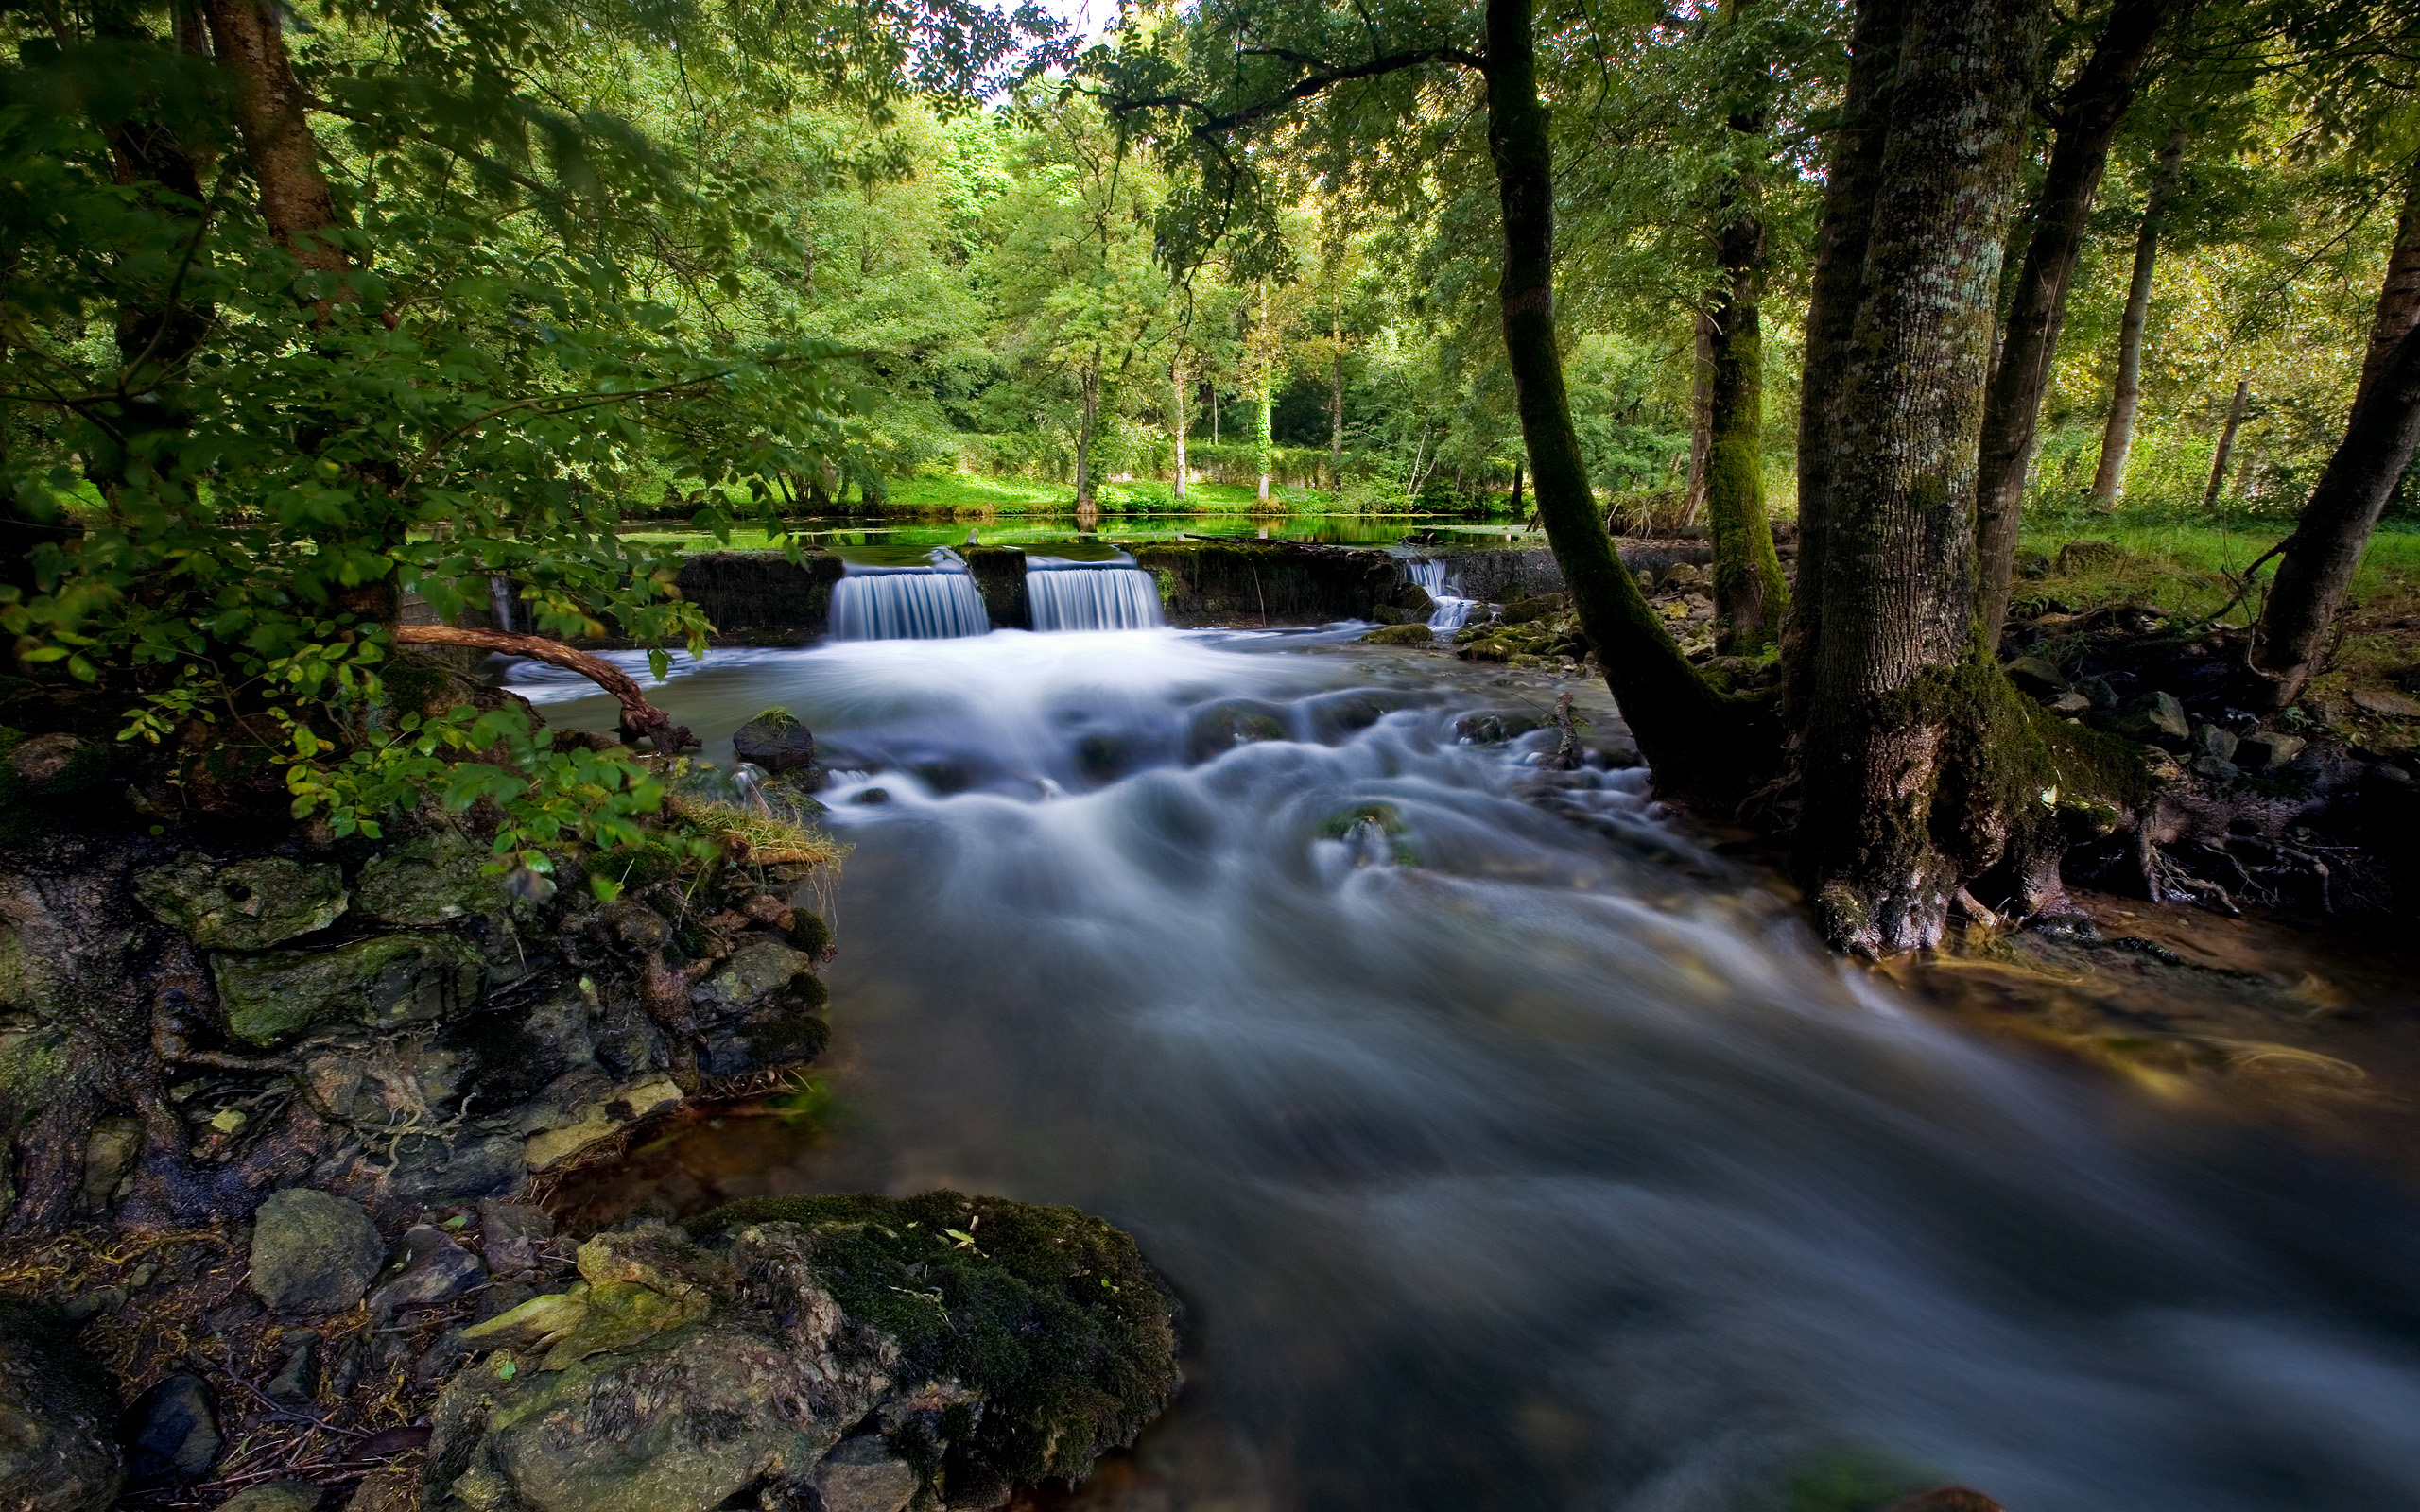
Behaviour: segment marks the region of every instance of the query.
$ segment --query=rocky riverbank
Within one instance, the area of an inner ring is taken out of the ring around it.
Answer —
[[[340,840],[308,826],[169,816],[118,755],[69,731],[3,732],[12,821],[0,864],[0,1127],[11,1141],[0,1243],[0,1505],[60,1512],[226,1506],[240,1512],[682,1512],[745,1506],[853,1512],[1000,1505],[1018,1483],[1076,1479],[1161,1411],[1175,1384],[1173,1303],[1128,1238],[1083,1213],[959,1195],[840,1196],[707,1215],[680,1229],[649,1217],[592,1235],[560,1232],[548,1201],[568,1172],[611,1169],[633,1137],[684,1111],[777,1103],[824,1048],[831,934],[811,900],[841,852],[811,829],[812,740],[794,721],[756,720],[738,743],[775,768],[749,784],[687,760],[656,763],[673,796],[653,840],[614,854],[615,901],[599,903],[573,856],[548,875],[493,876],[477,827],[431,810],[383,840]]]

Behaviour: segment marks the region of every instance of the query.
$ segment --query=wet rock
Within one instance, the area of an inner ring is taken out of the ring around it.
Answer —
[[[309,1400],[316,1398],[322,1374],[320,1365],[322,1345],[318,1332],[308,1330],[286,1330],[280,1335],[279,1343],[288,1348],[278,1371],[264,1389],[273,1400],[289,1402]]]
[[[276,1481],[247,1487],[218,1505],[216,1512],[318,1512],[323,1488],[314,1484],[290,1481]]]
[[[2243,737],[2238,743],[2234,759],[2239,766],[2257,771],[2273,771],[2290,764],[2303,750],[2307,743],[2303,737],[2277,731],[2259,730]]]
[[[733,736],[735,759],[759,766],[769,773],[778,773],[812,765],[817,751],[810,730],[786,709],[769,709],[741,726]]]
[[[2005,665],[2004,671],[2018,687],[2029,695],[2040,697],[2065,693],[2068,686],[2067,680],[2055,664],[2040,657],[2026,656],[2014,659]]]
[[[273,1194],[256,1212],[251,1248],[250,1286],[271,1309],[283,1313],[324,1313],[347,1309],[359,1299],[380,1269],[385,1247],[364,1209],[349,1199],[306,1188],[292,1188]]]
[[[341,1022],[379,1031],[439,1019],[470,1002],[477,991],[483,968],[476,952],[449,935],[418,934],[379,936],[322,952],[277,952],[252,956],[213,954],[211,963],[231,1035],[265,1046],[311,1027]]]
[[[1569,611],[1568,595],[1564,593],[1547,593],[1516,600],[1505,605],[1498,617],[1505,625],[1519,626],[1558,617]],[[1696,568],[1677,567],[1672,571],[1695,573]]]
[[[913,1466],[894,1452],[888,1440],[879,1435],[864,1435],[842,1441],[816,1469],[811,1482],[823,1512],[903,1512],[921,1486],[921,1477]]]
[[[544,1171],[584,1150],[619,1136],[633,1124],[679,1106],[684,1099],[679,1086],[668,1078],[659,1076],[621,1089],[613,1090],[561,1115],[560,1120],[534,1133],[527,1142],[524,1152],[525,1163],[529,1171]]]
[[[362,1481],[345,1506],[345,1512],[419,1512],[419,1476],[412,1470],[398,1467],[387,1467],[372,1472]]]
[[[2192,749],[2198,755],[2233,765],[2240,743],[2236,735],[2219,726],[2204,723],[2194,727],[2192,732]]]
[[[385,925],[408,928],[435,928],[467,916],[503,912],[509,905],[502,878],[484,874],[490,852],[449,829],[433,829],[390,847],[363,865],[354,891],[355,912]]]
[[[440,1204],[474,1199],[516,1190],[524,1176],[523,1142],[503,1135],[466,1136],[453,1142],[434,1136],[417,1136],[396,1142],[396,1160],[387,1173],[387,1185],[396,1195],[416,1203]]]
[[[1417,583],[1405,581],[1378,599],[1374,606],[1373,616],[1382,625],[1391,627],[1410,624],[1426,625],[1437,610],[1435,601],[1426,590]]]
[[[2078,717],[2089,712],[2093,706],[2091,700],[2081,693],[2070,691],[2059,695],[2047,702],[2044,707],[2052,713],[2066,717]]]
[[[2383,690],[2365,690],[2351,692],[2349,698],[2354,707],[2378,717],[2399,719],[2420,719],[2420,700],[2403,694]]]
[[[112,1422],[116,1410],[106,1375],[75,1343],[69,1327],[51,1310],[12,1298],[0,1298],[0,1505],[26,1512],[101,1512],[115,1500],[125,1471]]]
[[[108,1116],[95,1121],[86,1142],[79,1210],[88,1215],[104,1212],[114,1200],[118,1188],[133,1169],[142,1148],[143,1127],[140,1120],[130,1116]]]
[[[436,1305],[466,1291],[485,1280],[488,1267],[441,1228],[423,1223],[406,1230],[368,1301],[373,1317]]]
[[[2127,706],[2116,722],[2118,731],[2133,738],[2148,742],[2185,741],[2190,736],[2190,725],[2179,701],[2167,692],[2155,692],[2144,696]]]
[[[1197,711],[1189,719],[1186,742],[1188,762],[1200,763],[1241,744],[1290,738],[1285,711],[1278,705],[1255,699],[1236,698],[1220,700]],[[1393,630],[1375,632],[1392,636]],[[1433,641],[1421,627],[1425,638]]]
[[[2105,679],[2096,676],[2077,679],[2072,686],[2074,691],[2089,699],[2093,708],[2104,710],[2113,709],[2118,705],[2115,691]]]
[[[1389,624],[1359,638],[1363,644],[1396,645],[1430,645],[1435,644],[1435,638],[1424,616],[1421,620]]]
[[[490,1269],[500,1274],[513,1274],[533,1269],[537,1263],[541,1247],[557,1231],[552,1218],[539,1208],[523,1204],[487,1200],[478,1205],[478,1231],[480,1246]]]
[[[1676,563],[1667,570],[1661,580],[1661,588],[1665,593],[1699,586],[1705,581],[1705,575],[1698,566],[1687,563]]]
[[[722,1076],[810,1060],[821,1053],[829,1038],[829,1027],[819,1015],[829,995],[813,971],[818,959],[771,937],[757,937],[744,945],[690,992],[691,1011],[698,1031],[699,1070],[710,1076]]]
[[[172,864],[137,872],[133,883],[136,896],[156,917],[208,949],[259,951],[327,927],[347,910],[348,902],[341,868],[332,865],[311,865],[276,857],[262,857],[220,866],[195,852]]]
[[[216,1461],[223,1444],[212,1392],[200,1376],[180,1372],[159,1382],[139,1398],[126,1415],[131,1445],[130,1477],[137,1486],[181,1486],[202,1480]]]
[[[23,783],[37,788],[53,784],[77,765],[107,748],[70,733],[53,732],[27,737],[9,747],[8,759],[10,771]]]
[[[1459,717],[1454,727],[1457,739],[1479,745],[1494,744],[1513,739],[1544,726],[1544,721],[1535,715],[1518,711],[1490,711]]]
[[[836,1465],[826,1456],[869,1419],[949,1465],[951,1504],[965,1485],[1080,1478],[1105,1449],[1131,1442],[1174,1387],[1172,1309],[1162,1285],[1121,1233],[1079,1212],[936,1193],[907,1200],[863,1195],[740,1205],[696,1222],[690,1234],[655,1225],[596,1237],[579,1249],[579,1280],[464,1332],[489,1355],[450,1381],[437,1405],[423,1482],[423,1512],[709,1512],[745,1490],[764,1505],[814,1505],[819,1477],[838,1493],[891,1494],[903,1457],[862,1443]],[[919,1476],[908,1495],[942,1496]]]

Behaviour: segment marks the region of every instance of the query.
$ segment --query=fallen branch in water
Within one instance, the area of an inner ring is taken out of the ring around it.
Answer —
[[[635,680],[608,661],[555,641],[530,635],[493,630],[430,625],[406,625],[393,627],[397,644],[458,646],[531,658],[582,675],[614,696],[622,706],[620,728],[626,740],[647,737],[660,753],[667,755],[701,745],[685,727],[673,726],[668,715],[648,702]]]

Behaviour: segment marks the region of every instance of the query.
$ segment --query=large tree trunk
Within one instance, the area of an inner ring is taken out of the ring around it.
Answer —
[[[1788,591],[1772,536],[1763,491],[1762,342],[1760,306],[1766,266],[1766,232],[1756,205],[1755,186],[1743,172],[1726,187],[1716,240],[1717,264],[1727,275],[1711,310],[1705,499],[1713,538],[1715,588],[1721,650],[1730,655],[1753,655],[1775,642],[1788,607]],[[1731,132],[1755,147],[1737,156],[1763,160],[1768,72],[1759,62],[1743,77],[1727,124]],[[1720,16],[1732,24],[1749,0],[1725,0]]]
[[[1910,0],[1864,0],[1856,7],[1850,41],[1851,62],[1838,128],[1831,142],[1824,208],[1818,229],[1803,363],[1798,440],[1800,547],[1791,609],[1784,632],[1784,715],[1791,730],[1804,730],[1812,719],[1815,672],[1823,622],[1822,593],[1829,538],[1828,467],[1851,352],[1897,79],[1897,67]]]
[[[1794,859],[1826,934],[1839,946],[1879,955],[1925,947],[1939,940],[1951,901],[1966,880],[2013,862],[2030,891],[2042,886],[2029,843],[2056,816],[2041,800],[2059,782],[2043,726],[2061,730],[2007,683],[1979,631],[1974,519],[1977,453],[1996,289],[2030,89],[2042,41],[2044,0],[1936,0],[1908,15],[1839,402],[1817,428],[1824,534],[1819,639],[1798,648],[1811,659],[1800,763],[1804,799]]]
[[[1092,472],[1092,452],[1096,435],[1101,354],[1097,347],[1089,355],[1080,374],[1080,418],[1075,467],[1076,506],[1080,508],[1089,507],[1095,503]]]
[[[2409,326],[2354,406],[2342,440],[2317,484],[2288,543],[2259,624],[2251,661],[2256,697],[2270,709],[2282,709],[2293,701],[2321,668],[2333,621],[2372,532],[2420,442],[2420,325]]]
[[[2226,474],[2234,445],[2248,406],[2248,379],[2238,381],[2215,450],[2212,467],[2203,505],[2205,513],[2216,509],[2226,482]]]
[[[2103,507],[2112,507],[2120,494],[2139,405],[2142,350],[2159,239],[2180,163],[2186,134],[2181,129],[2171,132],[2160,155],[2149,191],[2137,239],[2129,294],[2121,325],[2118,367],[2092,492]]]
[[[1172,500],[1180,506],[1186,498],[1188,463],[1187,453],[1187,436],[1190,421],[1190,396],[1182,361],[1172,358],[1170,369],[1172,400],[1170,417],[1175,454],[1172,485]]]
[[[317,143],[307,120],[304,92],[292,68],[279,19],[283,8],[269,0],[203,0],[216,57],[234,76],[237,128],[258,191],[260,211],[272,235],[309,271],[342,274],[351,265],[346,251],[324,234],[341,224],[318,158]]]
[[[1736,800],[1746,775],[1770,762],[1772,752],[1744,731],[1743,711],[1712,689],[1685,661],[1615,551],[1590,488],[1572,418],[1554,329],[1552,304],[1553,179],[1547,112],[1537,94],[1530,0],[1487,0],[1486,14],[1489,143],[1498,182],[1504,253],[1498,302],[1537,510],[1576,610],[1626,720],[1651,764],[1659,791]]]
[[[2377,306],[2355,404],[2371,389],[2388,365],[2402,337],[2420,318],[2420,155],[2415,155],[2407,179],[2405,197],[2382,289]]]
[[[2038,419],[2062,329],[2071,284],[2109,152],[2134,97],[2141,64],[2177,0],[2117,0],[2084,66],[2061,96],[2055,142],[2038,198],[1985,402],[1979,472],[1979,551],[1984,586],[1981,616],[1987,634],[1995,635],[2006,615],[2025,485],[2037,438]]]

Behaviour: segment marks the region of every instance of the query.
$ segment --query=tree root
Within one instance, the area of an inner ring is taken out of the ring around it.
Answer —
[[[580,674],[614,696],[622,706],[620,727],[627,739],[649,738],[658,753],[668,755],[702,746],[687,728],[673,725],[669,716],[648,702],[636,681],[606,660],[558,642],[531,635],[458,627],[406,625],[393,627],[397,644],[458,646],[527,657]]]

